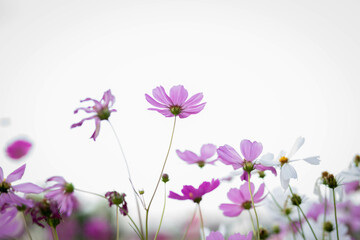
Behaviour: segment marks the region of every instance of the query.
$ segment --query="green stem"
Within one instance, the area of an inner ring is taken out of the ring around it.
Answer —
[[[119,240],[119,207],[117,204],[116,209],[116,240]]]
[[[150,207],[151,205],[157,190],[160,182],[162,178],[162,177],[169,154],[172,144],[174,134],[176,123],[176,117],[175,117],[170,141],[168,149],[163,165],[160,175],[158,180],[154,191],[151,198],[148,206],[146,209],[146,218],[145,222],[146,234],[146,240],[148,240],[148,219]]]
[[[164,183],[164,204],[162,213],[159,226],[155,236],[154,240],[156,240],[162,224],[163,218],[165,212],[166,202],[166,198],[167,194],[166,189],[166,183]]]
[[[302,224],[301,216],[299,208],[297,208],[298,212],[298,215],[301,232],[301,235],[304,236],[304,232]]]
[[[250,210],[248,210],[251,221],[252,226],[253,230],[254,237],[256,235],[256,231],[253,218],[251,214]]]
[[[128,213],[126,213],[128,218],[129,218],[132,223],[134,226],[134,227],[130,225],[132,227],[139,237],[139,238],[143,240],[144,238],[140,230]]]
[[[202,214],[200,206],[200,203],[198,203],[199,213],[200,215],[201,227],[203,238],[205,240],[206,236],[205,237],[204,227],[204,223]]]
[[[100,197],[104,199],[106,199],[105,196],[104,196],[100,194],[95,193],[83,190],[76,188],[75,187],[75,191],[77,191],[89,194],[94,195]]]
[[[318,240],[318,238],[317,238],[313,229],[307,218],[302,209],[300,206],[301,205],[297,205],[298,208],[301,212],[303,216],[311,230],[316,240]],[[289,184],[289,189],[292,195],[293,196],[294,196],[293,192]]]
[[[187,227],[182,239],[183,240],[185,240],[187,234],[190,228],[191,224],[192,224],[194,219],[196,215],[196,209],[197,211],[196,207],[195,210],[191,220]]]
[[[59,240],[59,238],[55,227],[51,227],[52,234],[53,236],[53,240]]]
[[[339,240],[338,224],[337,218],[336,203],[335,192],[334,188],[332,188],[333,194],[334,210],[335,216],[336,230],[337,236],[337,240]]]
[[[257,225],[257,239],[260,240],[260,230],[258,217],[254,202],[253,198],[253,194],[251,190],[250,174],[248,171],[248,182],[249,190],[251,198],[252,204],[254,211],[256,219]]]
[[[32,237],[28,228],[28,225],[27,225],[24,213],[23,211],[22,214],[21,213],[23,219],[25,228],[29,239],[32,240]]]
[[[326,221],[327,207],[327,198],[326,189],[327,189],[325,186],[324,199],[324,212],[323,225],[324,225]],[[325,231],[323,226],[322,231],[322,240],[326,239],[325,238]]]

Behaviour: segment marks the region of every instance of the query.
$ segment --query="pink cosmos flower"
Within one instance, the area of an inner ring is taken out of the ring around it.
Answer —
[[[360,182],[358,181],[354,181],[350,182],[344,183],[344,187],[346,194],[349,194],[355,192],[360,189]]]
[[[109,220],[99,217],[92,217],[85,223],[84,230],[84,235],[85,235],[87,239],[100,240],[106,240],[111,239],[113,234],[111,224],[107,221]]]
[[[74,195],[74,186],[70,183],[66,182],[64,178],[60,176],[55,176],[48,179],[47,182],[52,181],[54,181],[58,183],[48,188],[47,189],[47,190],[51,190],[45,196],[46,198],[54,201],[58,204],[60,209],[60,213],[67,215],[65,216],[70,216],[73,210],[77,207],[78,203],[77,200]]]
[[[251,197],[249,190],[248,184],[247,182],[240,186],[240,189],[234,188],[230,189],[228,193],[227,194],[228,198],[235,204],[222,204],[220,205],[220,209],[222,210],[224,215],[230,217],[235,217],[240,215],[243,210],[248,210],[252,208],[252,204]],[[264,183],[260,185],[260,187],[258,191],[254,194],[254,192],[255,188],[253,183],[251,183],[251,192],[253,193],[253,197],[254,203],[258,203],[264,199],[263,195],[264,193],[264,187],[265,187]]]
[[[84,121],[89,120],[95,119],[95,125],[96,127],[94,132],[91,137],[95,141],[98,135],[99,135],[100,127],[100,122],[103,120],[108,120],[112,112],[116,112],[116,110],[114,109],[110,109],[113,105],[115,101],[115,97],[111,94],[111,90],[109,88],[104,94],[101,100],[99,101],[96,100],[91,98],[87,98],[79,102],[92,101],[94,102],[94,106],[90,106],[85,108],[83,107],[77,108],[74,112],[74,114],[78,113],[79,110],[83,110],[87,113],[95,113],[95,115],[83,119],[79,122],[72,125],[71,124],[71,128],[73,128],[81,126],[84,122]]]
[[[183,194],[183,196],[180,195],[171,191],[170,192],[168,197],[173,199],[182,200],[188,200],[186,199],[192,200],[197,203],[198,203],[202,200],[202,196],[212,191],[218,187],[220,183],[219,179],[216,180],[212,179],[211,183],[206,181],[201,184],[197,189],[190,185],[184,185],[182,190],[181,191]]]
[[[176,150],[177,155],[183,160],[187,162],[189,164],[195,164],[195,163],[199,165],[199,167],[203,167],[206,164],[214,164],[215,161],[217,161],[217,159],[215,160],[209,160],[216,152],[216,146],[212,144],[204,144],[201,148],[201,152],[200,156],[192,152],[187,150],[183,152]]]
[[[17,140],[15,141],[9,145],[8,146],[6,150],[8,156],[11,158],[16,160],[21,158],[25,156],[29,151],[31,148],[32,144],[29,142],[25,140]]]
[[[147,110],[152,110],[157,111],[167,117],[179,116],[181,118],[185,118],[192,114],[196,114],[203,110],[206,103],[199,104],[203,97],[203,93],[197,93],[187,100],[188,96],[188,91],[181,85],[173,86],[170,90],[170,95],[169,97],[162,86],[154,88],[152,92],[155,99],[146,94],[145,95],[146,100],[152,105],[157,108],[150,108]]]
[[[4,177],[3,171],[1,167],[0,168],[0,210],[9,206],[20,206],[25,205],[30,207],[33,205],[31,201],[22,197],[16,196],[15,192],[29,193],[33,193],[37,194],[43,192],[44,189],[32,183],[24,183],[16,185],[12,185],[12,183],[22,178],[26,167],[26,163],[14,171],[5,178]]]
[[[24,231],[24,227],[22,221],[16,218],[17,212],[18,212],[16,208],[14,207],[10,207],[0,212],[0,239],[19,239],[23,233]]]
[[[250,232],[246,235],[242,235],[238,233],[233,235],[229,236],[228,240],[251,240],[252,238],[253,233],[251,232]],[[212,231],[206,238],[206,240],[225,240],[225,239],[221,233],[217,231],[215,232]]]
[[[241,177],[242,180],[248,181],[248,174],[255,169],[262,171],[269,170],[276,176],[277,174],[275,168],[271,167],[266,167],[258,163],[257,159],[261,153],[263,148],[261,143],[255,142],[257,141],[252,142],[249,140],[243,139],[240,144],[240,148],[241,152],[244,157],[244,159],[237,153],[235,149],[228,145],[220,146],[217,151],[220,161],[227,165],[232,165],[235,170],[241,168],[243,168],[244,171]],[[273,154],[268,153],[262,156],[261,159],[266,159],[268,160],[273,158]]]

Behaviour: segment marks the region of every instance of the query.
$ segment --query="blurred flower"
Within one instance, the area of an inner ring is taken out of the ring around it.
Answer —
[[[354,192],[360,189],[360,182],[358,181],[354,181],[350,182],[344,183],[344,187],[346,194],[349,194]]]
[[[115,191],[111,191],[113,192],[108,192],[105,194],[105,198],[107,198],[109,203],[109,206],[115,205],[119,207],[119,210],[122,215],[125,216],[128,214],[127,201],[126,203],[125,198],[126,194],[125,193],[121,193],[121,194]]]
[[[73,128],[81,126],[84,122],[84,121],[89,120],[95,119],[95,125],[96,127],[94,132],[92,136],[90,137],[94,139],[94,142],[99,134],[100,128],[100,122],[103,120],[108,120],[112,112],[116,112],[116,110],[114,109],[110,109],[113,105],[115,101],[115,97],[111,94],[111,90],[109,88],[104,94],[101,100],[99,101],[96,100],[91,98],[87,98],[79,102],[92,101],[94,102],[94,106],[90,106],[86,108],[82,107],[78,108],[74,111],[74,114],[78,113],[79,110],[83,110],[87,113],[94,113],[96,114],[92,116],[87,118],[82,119],[81,121],[70,126]]]
[[[252,208],[253,208],[252,203],[251,197],[249,189],[248,184],[246,181],[244,184],[240,186],[240,189],[234,188],[230,189],[228,193],[227,194],[228,198],[235,204],[221,204],[219,208],[222,210],[224,215],[230,217],[234,217],[239,216],[242,212],[244,210],[248,210]],[[255,187],[253,183],[249,183],[251,184],[251,191],[253,195],[253,197],[254,203],[258,203],[264,199],[263,195],[265,186],[263,182],[260,186],[259,190],[255,193]]]
[[[302,137],[298,137],[300,138],[297,138],[290,152],[285,156],[286,152],[285,151],[281,151],[278,156],[275,160],[271,160],[265,159],[260,160],[261,164],[265,166],[274,166],[279,167],[281,171],[280,173],[280,177],[281,185],[285,191],[288,187],[291,178],[297,179],[297,175],[296,171],[294,167],[290,165],[290,162],[299,161],[299,160],[303,160],[313,165],[317,165],[320,163],[319,156],[315,156],[301,159],[291,159],[293,156],[299,149],[304,143],[305,139]]]
[[[248,181],[248,175],[252,171],[256,169],[260,171],[270,170],[276,177],[277,174],[275,168],[263,166],[260,162],[255,159],[261,154],[263,149],[262,144],[255,141],[253,142],[245,139],[240,142],[240,148],[241,152],[244,157],[244,159],[237,153],[235,149],[228,145],[220,146],[217,151],[220,161],[227,165],[232,165],[235,170],[241,168],[245,171],[243,173],[240,179]],[[269,153],[264,155],[260,158],[264,160],[269,160],[273,159],[273,155]]]
[[[34,206],[33,207],[26,210],[26,213],[30,214],[31,217],[33,222],[34,223],[43,228],[46,226],[43,223],[43,221],[47,223],[48,225],[52,227],[56,227],[61,222],[62,218],[62,217],[60,213],[58,203],[44,198],[42,201],[37,202],[36,201]]]
[[[32,201],[16,195],[15,192],[29,193],[33,193],[37,194],[43,192],[44,189],[32,183],[24,183],[13,186],[12,183],[22,178],[27,164],[22,165],[22,166],[15,170],[5,178],[4,177],[3,171],[1,167],[0,168],[0,210],[8,206],[14,206],[12,205],[20,206],[24,205],[28,206],[32,206]]]
[[[86,221],[86,222],[84,226],[84,234],[86,237],[86,239],[107,240],[112,238],[112,231],[110,223],[106,219],[98,217],[93,217]]]
[[[6,150],[8,156],[11,158],[16,160],[21,158],[25,156],[29,151],[31,149],[32,145],[29,141],[23,140],[17,140],[8,145],[8,146]]]
[[[184,196],[182,196],[171,191],[170,192],[168,197],[173,199],[182,200],[188,200],[186,199],[192,200],[197,203],[198,203],[202,200],[202,196],[212,191],[218,187],[220,183],[220,182],[217,178],[216,180],[212,179],[211,183],[206,181],[201,184],[198,189],[197,189],[190,185],[184,185],[182,190],[181,191],[183,195]]]
[[[187,151],[182,152],[178,150],[176,150],[177,155],[183,160],[189,164],[195,164],[195,163],[199,165],[199,167],[203,167],[206,164],[214,164],[214,162],[218,159],[210,161],[209,159],[216,153],[216,146],[212,144],[204,144],[201,148],[200,152],[200,156],[199,156],[191,151],[185,150]]]
[[[56,228],[58,235],[59,239],[71,240],[75,240],[78,239],[78,233],[83,230],[81,228],[80,230],[80,225],[78,220],[73,218],[68,218],[64,221],[61,221],[61,222]],[[51,235],[52,235],[51,230],[50,228],[49,230],[49,235]],[[49,239],[51,239],[50,236],[49,237]]]
[[[173,86],[170,90],[170,95],[169,97],[162,86],[154,88],[152,92],[153,96],[156,100],[155,100],[147,94],[145,94],[146,100],[152,105],[157,108],[150,108],[147,110],[152,110],[157,111],[167,117],[179,116],[181,118],[185,118],[192,114],[196,114],[203,110],[206,103],[199,104],[203,97],[203,93],[197,93],[187,100],[188,96],[188,91],[181,85]]]
[[[24,227],[22,223],[19,219],[16,218],[18,210],[14,207],[10,207],[2,211],[0,211],[0,239],[13,239],[13,238],[17,239],[22,235],[24,231]]]
[[[55,176],[48,179],[47,182],[52,181],[54,181],[58,183],[54,185],[47,188],[47,190],[52,190],[47,193],[46,193],[45,197],[56,202],[59,205],[60,209],[60,213],[67,215],[65,216],[70,216],[72,212],[77,206],[78,203],[74,195],[74,186],[70,183],[66,182],[64,178],[60,176]]]
[[[250,232],[246,235],[242,235],[238,233],[233,235],[229,236],[228,240],[251,240],[252,238],[253,233],[251,232]],[[221,233],[217,231],[218,232],[211,232],[206,238],[206,240],[225,240],[225,239]]]

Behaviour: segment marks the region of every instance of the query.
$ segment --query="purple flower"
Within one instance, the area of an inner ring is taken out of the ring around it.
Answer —
[[[217,178],[217,180],[212,179],[211,183],[209,182],[204,182],[200,185],[198,189],[197,189],[190,185],[184,185],[182,190],[181,191],[183,195],[183,196],[180,195],[171,191],[170,192],[168,197],[173,199],[182,200],[188,200],[186,199],[192,200],[197,203],[198,203],[202,200],[202,196],[212,191],[218,187],[220,183],[220,182]]]
[[[3,171],[1,167],[0,168],[0,210],[8,206],[15,206],[13,205],[20,206],[25,205],[31,207],[32,205],[32,201],[16,195],[15,192],[29,193],[33,193],[37,194],[43,192],[44,189],[32,183],[24,183],[16,185],[12,185],[12,183],[22,178],[26,167],[26,163],[14,171],[5,178],[4,177]]]
[[[50,226],[55,227],[60,223],[62,219],[57,202],[48,200],[49,199],[44,198],[42,201],[38,202],[34,203],[36,204],[31,208],[27,208],[26,213],[30,214],[31,217],[33,222],[34,223],[43,228],[46,226],[43,223],[43,221],[47,223]]]
[[[70,183],[66,182],[64,178],[60,176],[55,176],[48,179],[47,182],[52,181],[54,181],[58,183],[48,188],[47,189],[47,190],[51,190],[45,196],[47,199],[55,201],[59,205],[61,214],[65,214],[66,216],[70,216],[73,210],[77,207],[78,203],[77,200],[74,195],[74,186]]]
[[[199,156],[191,151],[185,150],[187,151],[182,152],[178,150],[176,150],[177,155],[183,160],[187,162],[189,164],[195,164],[195,163],[199,165],[199,167],[203,167],[206,164],[215,164],[213,163],[217,160],[209,160],[216,152],[216,146],[212,144],[205,144],[201,147],[201,151],[200,156]]]
[[[17,140],[15,141],[9,145],[8,146],[6,150],[8,156],[11,158],[16,160],[21,158],[25,156],[29,151],[31,149],[32,145],[31,143],[25,140]]]
[[[105,198],[107,198],[109,203],[109,206],[115,205],[119,207],[119,210],[122,215],[125,216],[128,214],[127,202],[125,200],[126,193],[121,193],[121,194],[115,191],[110,191],[112,192],[108,192],[105,194]]]
[[[169,97],[162,86],[154,88],[152,92],[155,99],[146,94],[145,95],[146,100],[152,105],[157,108],[150,108],[147,110],[153,110],[157,111],[167,117],[179,116],[181,118],[185,118],[192,114],[196,114],[203,110],[206,103],[199,104],[203,97],[203,93],[197,93],[187,100],[188,96],[188,91],[181,85],[173,86],[170,90],[170,95]]]
[[[248,185],[248,183],[247,182],[240,186],[240,189],[234,188],[230,189],[228,193],[227,194],[228,198],[235,204],[222,204],[220,205],[220,209],[222,210],[224,215],[230,217],[235,217],[241,214],[242,211],[251,209],[253,207],[252,204],[251,197]],[[254,192],[255,188],[253,183],[249,183],[251,184],[251,192],[253,193],[253,197],[254,203],[257,203],[263,200],[264,189],[265,185],[261,184],[259,189],[254,195]]]
[[[344,187],[346,194],[349,194],[355,192],[360,189],[360,182],[358,181],[354,181],[350,182],[344,183]]]
[[[111,226],[107,220],[99,217],[93,217],[88,220],[85,224],[84,229],[84,234],[86,237],[86,239],[105,240],[113,238],[112,237],[112,230]]]
[[[251,240],[252,238],[253,233],[251,232],[250,232],[246,235],[242,235],[238,233],[233,235],[229,236],[228,240]],[[217,231],[218,232],[211,232],[206,238],[206,240],[225,240],[225,239],[221,233]]]
[[[0,239],[11,239],[15,238],[17,239],[22,235],[24,231],[24,227],[21,221],[19,221],[16,217],[18,210],[14,207],[10,207],[0,212]]]
[[[98,135],[99,135],[100,127],[100,122],[103,120],[108,120],[112,112],[116,112],[116,110],[114,109],[110,109],[113,105],[115,101],[115,97],[111,94],[111,90],[109,88],[104,94],[101,100],[99,101],[96,100],[91,98],[87,98],[79,102],[92,101],[94,102],[94,106],[90,106],[85,108],[83,107],[77,108],[74,112],[74,114],[78,113],[79,110],[83,110],[87,113],[94,113],[96,114],[92,116],[87,118],[82,119],[81,121],[72,125],[71,128],[73,128],[81,126],[84,122],[84,121],[89,120],[95,119],[95,125],[96,127],[94,132],[91,137],[95,141]]]
[[[275,168],[271,167],[266,167],[257,162],[256,160],[261,153],[263,148],[261,143],[255,142],[257,141],[252,142],[249,140],[243,139],[240,144],[240,148],[241,152],[244,157],[244,159],[237,153],[235,149],[228,145],[220,146],[217,151],[220,161],[227,165],[232,165],[235,170],[241,168],[244,170],[244,171],[240,179],[248,181],[248,174],[255,169],[262,171],[269,170],[276,176],[277,174]],[[262,156],[261,159],[272,159],[273,155],[269,153]]]

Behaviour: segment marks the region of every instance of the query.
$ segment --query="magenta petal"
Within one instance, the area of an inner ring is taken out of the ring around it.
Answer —
[[[6,182],[10,183],[15,181],[21,179],[24,173],[26,166],[26,164],[23,165],[14,171],[10,174],[8,176],[6,180]]]
[[[202,93],[198,93],[194,95],[190,98],[182,105],[184,107],[182,108],[187,108],[187,107],[195,105],[199,103],[203,98],[203,94]]]
[[[99,117],[96,115],[95,115],[87,118],[82,119],[80,122],[72,124],[71,127],[72,128],[73,128],[77,127],[82,126],[82,125],[85,121],[97,118]]]
[[[171,191],[170,190],[169,195],[168,197],[174,199],[180,200],[184,200],[189,199],[184,196],[181,196],[178,194]]]
[[[15,186],[12,186],[12,188],[16,191],[22,192],[25,193],[31,193],[38,194],[44,191],[44,189],[32,183],[22,183],[24,184],[19,184]]]
[[[216,232],[211,232],[206,238],[206,240],[224,240],[224,239],[223,235],[219,232],[218,231]]]
[[[216,150],[216,146],[212,144],[204,144],[201,148],[201,158],[204,160],[210,158],[215,154]]]
[[[7,147],[6,151],[8,156],[13,159],[19,159],[26,155],[29,151],[30,150],[32,145],[30,142],[23,140],[17,140],[15,141]]]
[[[252,142],[246,139],[245,139],[241,141],[240,146],[241,151],[246,161],[252,161],[256,159],[261,153],[263,148],[261,143],[255,142],[257,141]]]
[[[233,202],[239,204],[241,204],[247,200],[245,200],[243,199],[242,194],[241,194],[239,189],[235,188],[231,188],[227,194],[227,197]]]
[[[244,181],[248,182],[249,180],[249,173],[245,171],[244,171],[241,176],[240,178],[243,182]]]
[[[85,111],[86,113],[90,113],[97,112],[91,107],[85,107],[87,108],[83,107],[80,107],[74,110],[74,114],[76,114],[81,110]]]
[[[269,170],[276,176],[277,176],[277,172],[275,168],[273,167],[267,167],[260,164],[256,164],[255,163],[254,168],[260,171],[264,171]]]
[[[179,86],[173,86],[170,90],[170,97],[174,105],[181,106],[186,100],[188,96],[188,92],[187,91],[182,85],[177,85]]]
[[[230,217],[235,217],[240,215],[243,210],[244,209],[240,206],[236,204],[222,204],[219,206],[220,210],[222,210],[224,215]]]
[[[234,234],[230,236],[229,236],[228,240],[252,240],[253,232],[249,232],[248,235],[241,235],[240,233]]]

